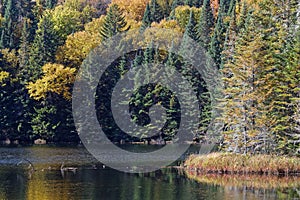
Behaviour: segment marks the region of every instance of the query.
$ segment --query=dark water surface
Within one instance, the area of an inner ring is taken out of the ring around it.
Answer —
[[[151,173],[139,174],[124,173],[105,167],[94,159],[83,147],[62,147],[34,146],[36,147],[0,148],[0,199],[9,199],[16,200],[20,199],[45,200],[97,199],[118,200],[185,200],[206,199],[210,200],[237,199],[246,199],[250,200],[259,199],[299,199],[300,191],[300,187],[295,186],[295,180],[290,186],[280,187],[280,182],[275,182],[271,188],[261,187],[251,187],[247,184],[226,184],[218,184],[225,181],[219,177],[211,179],[218,181],[213,181],[209,178],[203,177],[196,180],[188,178],[185,172],[179,169],[168,167]],[[70,171],[62,172],[60,168],[63,162],[65,166],[72,167],[77,167],[77,171]],[[198,150],[195,145],[191,151]]]

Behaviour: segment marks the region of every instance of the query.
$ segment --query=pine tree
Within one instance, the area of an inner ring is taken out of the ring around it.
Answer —
[[[21,76],[21,82],[24,82],[29,79],[28,75],[30,75],[26,71],[29,66],[30,48],[30,43],[29,39],[30,37],[30,33],[28,27],[29,21],[25,18],[23,21],[23,25],[22,34],[20,40],[20,48],[18,52],[20,54],[18,55],[19,61],[19,76]]]
[[[158,3],[157,0],[151,0],[150,4],[149,7],[150,5],[151,17],[151,21],[154,22],[159,22],[164,18],[164,14],[161,7]]]
[[[45,12],[38,24],[38,29],[35,36],[31,49],[29,62],[30,68],[28,71],[29,73],[28,77],[30,77],[28,81],[33,81],[37,80],[40,76],[42,72],[41,68],[45,64],[54,61],[57,48],[60,45],[58,41],[58,36],[55,30],[54,29],[52,21],[51,21],[49,13]]]
[[[198,8],[202,6],[203,2],[202,0],[185,0],[185,5],[187,5],[191,7],[197,7]]]
[[[260,23],[260,29],[265,41],[264,46],[265,55],[262,57],[266,58],[264,75],[262,79],[264,92],[269,94],[266,104],[269,110],[269,117],[273,122],[271,129],[272,133],[276,135],[278,152],[286,154],[292,154],[299,153],[299,132],[297,131],[298,121],[297,111],[298,113],[299,81],[299,56],[295,56],[299,53],[299,35],[297,35],[297,26],[288,26],[289,23],[296,24],[295,13],[293,14],[293,10],[297,10],[297,6],[288,3],[282,7],[272,7],[273,0],[266,0],[260,4],[260,12],[256,14],[257,19]],[[286,5],[290,11],[286,12]]]
[[[103,39],[107,39],[107,38],[111,37],[120,32],[125,31],[129,29],[129,26],[126,30],[127,23],[124,18],[122,10],[119,8],[117,4],[114,4],[109,7],[109,10],[105,18],[104,23],[100,32],[101,35]]]
[[[299,73],[300,69],[300,59],[298,55],[300,54],[300,28],[298,27],[295,31],[294,38],[288,46],[288,50],[287,50],[285,58],[287,63],[284,69],[284,75],[285,84],[281,84],[281,88],[289,91],[289,101],[286,101],[289,103],[287,107],[290,109],[287,113],[289,117],[286,123],[290,126],[286,132],[285,130],[285,139],[280,141],[284,147],[286,152],[292,154],[300,154],[300,81],[299,83],[300,77]]]
[[[233,10],[234,12],[236,7],[237,1],[238,0],[231,0],[228,8],[227,15],[227,16],[231,16],[233,12]]]
[[[154,61],[155,50],[154,43],[152,40],[147,46],[147,48],[145,50],[143,57],[143,64],[147,65],[153,63]]]
[[[271,123],[268,118],[268,109],[264,104],[268,97],[260,83],[260,79],[263,75],[262,72],[265,66],[262,64],[261,57],[265,52],[256,51],[263,48],[263,39],[256,26],[256,22],[253,16],[249,14],[247,25],[247,29],[244,28],[236,43],[235,53],[232,61],[227,63],[222,70],[226,77],[224,77],[224,82],[225,86],[224,93],[225,97],[223,107],[222,118],[225,125],[224,138],[226,150],[240,153],[269,152],[273,150],[274,138],[270,133],[269,126]]]
[[[218,13],[219,12],[222,12],[223,15],[226,15],[228,13],[232,0],[220,0],[220,4]]]
[[[144,14],[142,21],[141,31],[144,31],[148,26],[149,28],[152,22],[151,16],[151,12],[149,4],[147,4]]]
[[[175,8],[181,5],[182,5],[182,4],[181,0],[173,0],[171,7],[171,9],[174,13]]]
[[[17,4],[15,0],[8,0],[6,1],[5,2],[4,23],[1,33],[0,43],[0,47],[3,48],[8,48],[12,49],[17,47],[18,45],[17,37],[16,36],[15,31],[17,27],[17,23],[19,14],[19,12],[16,6]]]
[[[57,3],[57,0],[46,0],[46,4],[45,2],[46,6],[46,8],[50,9],[54,8]]]
[[[194,4],[193,0],[185,0],[185,5],[187,5],[191,7],[195,6],[194,5]]]
[[[237,22],[238,30],[245,28],[245,24],[247,16],[248,11],[248,7],[246,1],[243,1],[242,6],[242,10],[241,12],[239,21]]]
[[[238,32],[236,18],[236,13],[235,9],[232,9],[229,26],[227,30],[226,35],[224,46],[224,50],[222,53],[222,65],[223,67],[226,63],[231,62],[231,61],[233,58],[235,47],[235,43],[237,38]]]
[[[211,6],[210,5],[210,0],[204,0],[204,1],[200,18],[199,23],[197,27],[197,34],[198,34],[197,38],[199,42],[206,50],[208,49],[211,38],[211,34],[214,24],[214,19]]]
[[[215,62],[218,67],[221,67],[221,54],[223,50],[225,38],[226,28],[223,19],[223,15],[221,10],[219,10],[218,18],[217,21],[211,41],[209,50],[211,55]]]
[[[195,19],[195,17],[193,11],[190,11],[190,15],[188,23],[185,29],[185,33],[183,34],[185,34],[196,41],[197,41],[197,23]]]

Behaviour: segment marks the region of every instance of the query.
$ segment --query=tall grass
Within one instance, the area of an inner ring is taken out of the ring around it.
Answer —
[[[269,155],[246,155],[227,153],[213,153],[205,155],[192,155],[185,161],[184,165],[187,169],[191,170],[195,170],[199,172],[210,173],[233,174],[266,174],[270,175],[289,174],[300,174],[300,158],[296,157],[281,156]]]

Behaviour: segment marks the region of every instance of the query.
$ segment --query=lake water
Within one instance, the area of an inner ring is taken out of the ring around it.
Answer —
[[[86,199],[129,200],[185,200],[206,199],[210,200],[243,199],[251,200],[258,199],[299,199],[300,191],[299,181],[297,177],[278,177],[270,179],[266,178],[267,186],[263,183],[263,178],[259,177],[244,179],[239,182],[239,177],[232,178],[228,177],[216,176],[208,176],[196,175],[192,173],[186,173],[180,169],[169,167],[153,172],[142,174],[124,173],[105,167],[94,159],[83,147],[62,147],[36,146],[34,147],[0,148],[0,199],[10,199],[14,200],[23,199],[35,200]],[[62,172],[60,168],[63,162],[65,166],[74,166],[78,168],[75,172],[71,171]],[[198,146],[193,146],[190,151],[197,151]],[[258,179],[258,185],[250,181]],[[133,148],[141,148],[137,146]]]

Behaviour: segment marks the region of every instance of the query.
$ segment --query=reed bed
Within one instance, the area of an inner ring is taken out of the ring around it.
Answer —
[[[192,155],[185,161],[184,165],[187,170],[193,170],[204,173],[234,174],[254,174],[277,175],[281,175],[300,174],[300,158],[298,157],[283,156],[269,155],[247,155],[228,153],[213,153],[205,155]]]

